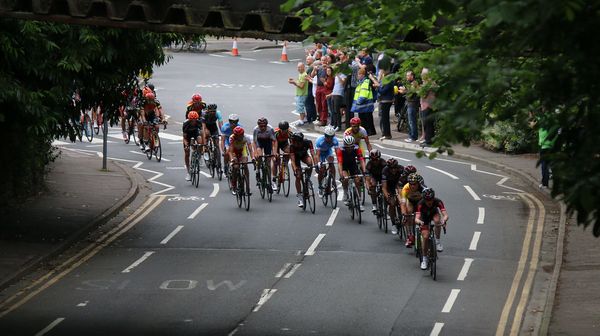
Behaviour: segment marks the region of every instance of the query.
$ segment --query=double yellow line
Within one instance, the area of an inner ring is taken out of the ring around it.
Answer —
[[[518,193],[524,199],[530,210],[526,232],[524,237],[522,250],[515,275],[496,330],[496,336],[504,336],[509,323],[509,317],[513,307],[523,277],[526,273],[526,278],[521,289],[521,294],[518,302],[515,308],[511,327],[509,335],[513,336],[519,334],[524,312],[531,289],[534,277],[537,270],[546,213],[544,206],[539,199],[528,193]],[[535,226],[535,236],[533,239],[533,230]],[[527,265],[529,259],[529,268]],[[528,257],[531,253],[531,258]]]
[[[57,282],[73,270],[94,256],[101,250],[129,230],[138,223],[157,207],[167,196],[159,195],[161,196],[150,196],[135,212],[114,228],[86,247],[54,269],[47,273],[25,288],[21,290],[4,301],[0,303],[0,319],[30,300],[38,294],[52,285]]]

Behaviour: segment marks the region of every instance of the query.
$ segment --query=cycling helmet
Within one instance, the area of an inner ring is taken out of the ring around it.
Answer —
[[[406,166],[404,171],[405,171],[406,174],[409,174],[416,173],[417,169],[413,165],[409,165],[407,166]]]
[[[302,141],[304,138],[304,136],[302,132],[296,132],[292,134],[292,139]]]
[[[433,189],[429,188],[424,188],[422,192],[422,197],[426,200],[433,200],[435,197],[435,193]]]
[[[286,121],[281,121],[278,126],[279,126],[280,129],[285,131],[289,129],[289,123]]]
[[[192,111],[188,113],[188,119],[198,119],[199,117],[199,116],[198,112],[194,111]]]
[[[354,117],[350,120],[350,124],[351,126],[360,125],[361,123],[361,122],[360,118],[356,117]]]
[[[324,131],[325,136],[332,137],[335,135],[335,128],[331,126],[327,126]]]
[[[257,125],[262,126],[260,125],[266,126],[268,124],[268,120],[264,117],[262,117],[257,120]]]
[[[202,98],[200,94],[194,94],[192,97],[192,101],[197,102],[201,102],[202,100]]]
[[[355,139],[354,137],[350,135],[345,135],[343,139],[344,144],[348,146],[353,145],[354,145],[355,141]]]
[[[421,175],[417,174],[418,181],[422,186],[424,183],[424,179]]]
[[[370,151],[370,158],[373,159],[379,159],[381,157],[381,153],[378,149],[374,149]]]
[[[155,87],[154,85],[150,83],[149,85],[148,83],[148,88],[153,91],[154,91]]]
[[[215,104],[210,104],[207,106],[207,110],[216,111],[217,109],[217,105]]]
[[[145,98],[149,100],[154,100],[155,98],[155,97],[154,93],[150,92],[149,92],[145,94]]]
[[[233,133],[235,135],[240,136],[244,135],[244,129],[240,126],[238,126],[234,128]]]
[[[230,123],[235,123],[239,122],[239,116],[236,114],[230,114],[228,118]]]
[[[409,183],[420,183],[420,182],[422,178],[419,174],[415,173],[410,173],[412,174],[408,175],[408,179],[407,179]]]
[[[391,158],[387,160],[387,166],[391,168],[394,168],[398,166],[398,161],[395,159],[393,158]]]

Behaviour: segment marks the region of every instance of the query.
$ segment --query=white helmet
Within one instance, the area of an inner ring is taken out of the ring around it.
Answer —
[[[327,136],[331,137],[335,135],[335,128],[331,126],[327,126],[324,131],[324,134]]]
[[[236,114],[230,114],[228,118],[229,122],[230,121],[238,122],[239,120],[239,116]]]
[[[353,145],[355,142],[355,138],[351,135],[347,135],[343,137],[344,144],[349,145]]]

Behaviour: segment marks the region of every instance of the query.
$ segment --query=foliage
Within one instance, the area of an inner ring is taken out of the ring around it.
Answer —
[[[504,121],[517,125],[524,130],[531,112],[539,116],[541,127],[562,127],[555,146],[547,158],[553,170],[552,196],[563,198],[570,212],[577,212],[578,222],[586,226],[593,224],[593,234],[600,237],[600,194],[596,192],[600,187],[600,133],[592,129],[600,120],[600,80],[600,44],[594,42],[600,31],[600,0],[537,0],[482,1],[478,0],[394,0],[344,1],[342,6],[329,1],[288,0],[283,10],[296,8],[303,19],[303,28],[313,34],[312,39],[328,40],[336,46],[357,47],[380,51],[399,59],[403,69],[419,70],[424,67],[430,68],[430,75],[438,85],[434,106],[438,117],[445,125],[436,136],[435,143],[445,149],[456,143],[469,144],[472,139],[482,137],[485,126]],[[427,37],[423,41],[414,38],[421,34]]]
[[[537,138],[535,138],[533,132],[527,132],[528,128],[518,127],[522,125],[514,122],[501,120],[490,126],[486,127],[482,130],[483,140],[484,147],[493,151],[502,151],[508,153],[515,154],[529,152],[534,148],[533,143]]]

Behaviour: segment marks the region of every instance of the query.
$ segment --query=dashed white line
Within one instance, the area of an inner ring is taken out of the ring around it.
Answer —
[[[188,219],[194,219],[208,204],[209,203],[204,203],[200,205],[193,213],[188,216]]]
[[[138,266],[149,257],[156,252],[152,251],[148,251],[150,252],[146,252],[142,257],[137,260],[132,264],[122,271],[122,273],[128,273],[134,268]]]
[[[477,245],[481,234],[481,232],[475,231],[471,242],[470,245],[469,250],[471,250],[473,251],[477,249]]]
[[[217,193],[218,195],[219,189],[219,184],[217,183],[213,183],[213,192],[208,196],[211,197],[216,197]]]
[[[86,305],[90,302],[89,301],[85,301],[76,305],[78,306],[76,307],[83,307],[88,306]]]
[[[452,289],[452,290],[442,310],[442,313],[450,313],[451,309],[461,290],[459,289]]]
[[[284,277],[284,278],[289,279],[297,270],[301,265],[301,263],[296,263],[292,268]]]
[[[281,270],[277,273],[276,273],[275,277],[278,278],[282,277],[291,265],[291,263],[285,263]]]
[[[465,185],[464,187],[474,199],[475,200],[480,201],[481,199],[479,197],[473,190],[470,186]]]
[[[214,54],[209,54],[209,56],[217,57],[224,58],[225,56],[224,55]]]
[[[271,61],[268,63],[277,64],[286,64],[286,63],[278,61]]]
[[[240,57],[241,60],[252,61],[256,61],[256,59],[248,58]]]
[[[436,322],[432,331],[430,334],[430,336],[438,336],[441,331],[443,326],[444,326],[444,323],[442,323]]]
[[[171,233],[160,242],[161,245],[167,244],[169,240],[173,238],[184,226],[182,225],[178,225]]]
[[[315,251],[318,245],[325,236],[327,234],[319,234],[314,241],[305,254],[305,256],[310,256],[315,254]]]
[[[470,258],[465,258],[465,261],[457,279],[459,281],[464,281],[466,277],[472,263],[474,259]]]
[[[51,323],[46,327],[34,335],[36,336],[40,336],[44,335],[48,332],[55,327],[65,319],[65,318],[60,317],[62,318],[58,318]]]
[[[326,226],[332,226],[339,211],[339,208],[336,207],[332,212],[327,222]]]
[[[430,166],[425,166],[428,168],[441,173],[446,175],[455,180],[459,179],[458,177],[454,175],[440,169]]]
[[[206,177],[210,178],[211,176],[211,175],[203,171],[200,171],[200,173]]]
[[[477,224],[484,224],[485,214],[485,208],[481,207],[479,207],[478,210],[479,213],[478,214]]]
[[[259,311],[262,306],[268,301],[277,290],[278,289],[264,289],[260,299],[256,306],[253,310],[253,312],[255,312]]]

